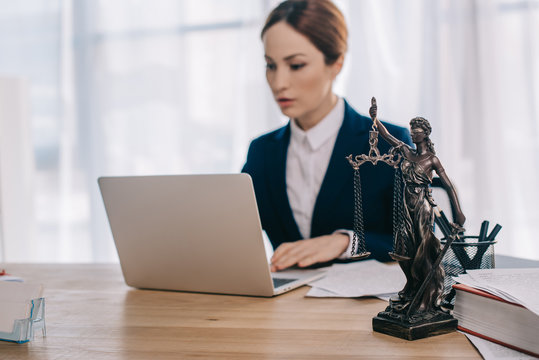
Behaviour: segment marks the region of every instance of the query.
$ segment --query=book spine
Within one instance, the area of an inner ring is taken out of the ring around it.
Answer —
[[[484,339],[498,344],[512,349],[532,356],[539,357],[539,353],[535,353],[515,346],[511,345],[495,339],[481,334],[458,325],[457,327],[458,329],[459,330],[470,334]]]

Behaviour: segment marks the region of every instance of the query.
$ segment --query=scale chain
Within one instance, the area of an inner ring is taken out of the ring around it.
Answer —
[[[393,248],[393,253],[405,255],[406,253],[406,245],[404,241],[402,236],[404,231],[404,218],[403,214],[404,210],[403,193],[403,186],[402,173],[400,167],[395,167],[394,184],[393,209],[393,235],[394,239]]]
[[[358,248],[359,255],[366,252],[365,246],[363,214],[362,203],[362,199],[361,182],[359,168],[354,171],[354,200],[355,204],[354,209],[354,227],[353,242],[351,252],[351,256],[356,256],[356,245]]]
[[[357,259],[364,258],[370,255],[366,250],[361,187],[361,182],[359,170],[360,166],[366,162],[376,165],[379,161],[395,168],[393,219],[393,238],[394,236],[393,248],[394,252],[398,250],[395,248],[399,245],[397,239],[403,238],[399,235],[405,230],[401,220],[403,213],[403,205],[402,201],[403,197],[401,184],[402,178],[399,165],[402,158],[396,148],[390,148],[388,153],[382,155],[378,148],[378,137],[379,133],[376,123],[376,100],[373,96],[371,100],[371,111],[374,107],[374,113],[370,111],[373,122],[371,130],[369,133],[369,142],[370,148],[367,154],[359,154],[354,157],[351,153],[346,158],[354,170],[354,206],[353,237],[352,242],[351,257]],[[356,255],[356,247],[358,252]]]

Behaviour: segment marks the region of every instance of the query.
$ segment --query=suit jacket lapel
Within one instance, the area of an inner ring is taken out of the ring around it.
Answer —
[[[269,144],[270,148],[266,153],[266,169],[271,198],[277,212],[276,216],[280,218],[286,235],[288,236],[287,241],[297,240],[302,238],[292,212],[288,199],[286,187],[286,166],[288,145],[290,140],[290,124],[276,134],[274,141]]]
[[[361,153],[368,153],[369,147],[368,139],[369,139],[368,125],[360,117],[345,101],[345,113],[342,126],[339,131],[326,173],[319,193],[315,205],[311,225],[311,234],[318,233],[312,224],[322,223],[326,213],[334,211],[331,206],[333,201],[346,187],[347,183],[353,181],[353,170],[345,156],[352,155],[357,155],[357,149],[361,149]]]

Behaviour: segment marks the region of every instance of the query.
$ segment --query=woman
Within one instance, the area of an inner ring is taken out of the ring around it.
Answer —
[[[243,171],[250,174],[253,180],[262,225],[274,247],[271,269],[275,271],[296,265],[302,267],[349,256],[350,236],[353,223],[353,172],[345,157],[350,154],[366,153],[368,149],[368,133],[373,121],[360,115],[332,91],[333,82],[342,68],[347,44],[347,28],[342,13],[329,0],[289,0],[278,5],[269,15],[261,33],[265,51],[267,81],[274,97],[283,114],[291,119],[287,125],[252,141]],[[392,249],[391,222],[393,171],[388,167],[367,167],[362,173],[364,193],[365,235],[367,248],[378,260],[389,260],[387,253]],[[388,124],[388,128],[402,141],[409,143],[409,135],[406,129]]]
[[[406,276],[407,282],[404,288],[399,294],[400,307],[404,308],[409,305],[424,280],[431,271],[440,251],[440,243],[433,233],[433,227],[434,217],[433,208],[435,204],[431,197],[429,187],[432,181],[433,171],[439,176],[448,194],[452,207],[455,211],[455,222],[462,227],[465,221],[465,217],[461,210],[456,192],[435,153],[433,145],[430,139],[431,127],[426,119],[419,117],[414,118],[410,122],[412,140],[417,148],[413,149],[390,134],[383,124],[376,117],[376,107],[370,111],[381,136],[401,153],[403,157],[401,167],[404,184],[404,224],[406,229],[403,238],[399,239],[404,245],[405,253],[394,255]],[[440,264],[435,270],[434,276],[425,289],[417,309],[423,311],[430,311],[436,309],[443,291],[444,279],[444,273]]]

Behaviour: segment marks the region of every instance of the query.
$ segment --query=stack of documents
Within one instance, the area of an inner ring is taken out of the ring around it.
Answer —
[[[305,296],[316,297],[351,297],[374,296],[386,300],[403,288],[406,282],[405,275],[397,264],[386,264],[373,260],[366,260],[364,261],[355,262],[344,264],[335,264],[329,268],[325,276],[321,279],[308,283],[313,287]]]

